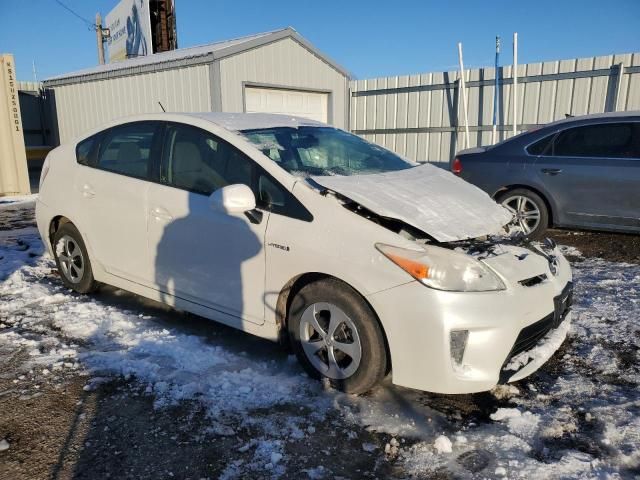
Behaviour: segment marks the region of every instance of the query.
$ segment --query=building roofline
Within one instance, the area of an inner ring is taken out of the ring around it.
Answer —
[[[49,78],[43,81],[43,87],[47,88],[76,83],[122,77],[201,64],[206,64],[287,38],[291,38],[331,67],[349,79],[353,78],[347,70],[320,51],[290,26],[282,29],[181,49],[151,55],[86,69]],[[225,42],[230,45],[224,46]]]

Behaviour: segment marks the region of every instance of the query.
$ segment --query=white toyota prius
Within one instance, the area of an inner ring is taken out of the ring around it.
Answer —
[[[415,164],[345,131],[309,120],[269,114],[163,114],[140,115],[108,124],[51,151],[43,167],[36,213],[39,231],[67,287],[87,294],[103,282],[269,339],[289,342],[306,371],[315,378],[326,378],[335,387],[351,393],[365,393],[390,373],[395,384],[432,392],[465,393],[489,390],[499,383],[518,380],[537,370],[561,344],[568,331],[572,290],[570,266],[552,241],[533,243],[517,233],[506,234],[511,215],[480,190],[438,167]]]

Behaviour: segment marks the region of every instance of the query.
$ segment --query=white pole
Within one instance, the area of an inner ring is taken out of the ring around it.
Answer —
[[[500,37],[496,36],[495,65],[494,66],[495,71],[494,80],[494,103],[493,108],[492,131],[492,138],[491,143],[495,145],[497,138],[497,123],[499,104],[500,99],[499,88],[499,65],[500,43]]]
[[[518,46],[517,42],[518,36],[517,32],[513,34],[513,94],[512,98],[513,110],[513,134],[516,135],[517,133],[517,100],[518,102],[517,93],[517,78],[518,80],[517,71],[518,62],[517,55]]]
[[[462,47],[462,43],[460,41],[458,44],[459,61],[460,69],[460,87],[461,99],[463,106],[464,121],[465,133],[465,148],[470,148],[469,133],[468,118],[466,96],[465,79],[465,75],[463,61]]]

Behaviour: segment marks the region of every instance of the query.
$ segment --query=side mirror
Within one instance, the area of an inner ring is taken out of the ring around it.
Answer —
[[[243,213],[255,209],[256,205],[256,201],[255,196],[251,189],[246,185],[242,184],[235,184],[226,186],[215,191],[210,195],[209,200],[210,207],[215,211],[233,214],[234,213]]]

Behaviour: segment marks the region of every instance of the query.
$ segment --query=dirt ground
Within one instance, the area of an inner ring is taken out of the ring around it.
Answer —
[[[218,478],[224,473],[229,476],[231,461],[241,465],[252,461],[253,440],[258,433],[248,427],[225,423],[225,418],[216,418],[214,423],[200,402],[191,400],[167,408],[157,409],[152,395],[134,379],[107,378],[102,382],[87,383],[88,378],[76,370],[76,364],[55,372],[28,368],[28,352],[23,349],[16,351],[0,351],[0,439],[9,443],[9,449],[0,452],[0,480],[131,478]],[[393,445],[392,436],[348,423],[336,411],[323,420],[309,425],[307,433],[300,438],[283,438],[284,452],[290,460],[283,478],[406,478],[407,474],[397,459],[397,448]],[[587,257],[600,257],[608,261],[640,263],[640,236],[554,230],[549,233],[558,243],[575,247]],[[489,414],[510,403],[486,392],[482,394],[453,396],[424,394],[421,400],[456,425],[487,422]],[[470,475],[486,476],[485,468],[493,462],[493,453],[481,450],[474,450],[458,457],[456,461]],[[294,403],[265,411],[256,410],[251,414],[268,416],[285,421],[293,409],[297,415],[312,417],[313,411]],[[0,223],[0,230],[24,228],[34,224],[29,213],[13,218],[11,225]],[[411,478],[458,478],[450,469],[433,469]],[[562,357],[567,345],[548,363],[539,379],[563,367]],[[243,478],[273,478],[273,471],[266,466],[262,473],[259,468]],[[588,437],[582,449],[589,450],[607,447],[589,444]],[[401,438],[399,448],[410,448],[411,440]],[[628,475],[640,475],[640,470],[627,470]],[[319,465],[330,466],[330,474],[324,471]],[[635,352],[626,361],[635,363]],[[224,333],[227,327],[215,327]]]
[[[585,257],[594,258],[601,258],[604,260],[617,262],[640,263],[640,234],[627,234],[599,232],[552,229],[548,231],[548,236],[554,239],[558,244],[571,246],[577,248]]]

